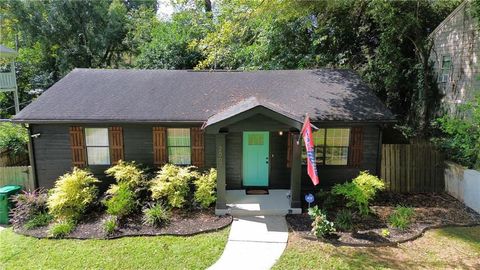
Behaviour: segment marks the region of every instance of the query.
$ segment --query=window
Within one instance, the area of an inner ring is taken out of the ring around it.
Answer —
[[[350,128],[329,128],[327,129],[320,129],[313,132],[313,138],[315,146],[315,156],[317,164],[326,165],[348,165],[348,156],[350,140]],[[302,150],[302,161],[306,161],[306,155],[305,148],[303,145]]]
[[[190,129],[180,128],[168,128],[167,131],[168,162],[178,165],[191,165],[191,146],[190,133]]]
[[[108,140],[108,128],[85,128],[85,137],[87,152],[87,159],[89,165],[110,165],[109,141]]]
[[[444,55],[443,57],[442,55],[441,71],[439,75],[438,81],[444,83],[445,83],[448,81],[451,68],[452,68],[451,57],[448,55]]]

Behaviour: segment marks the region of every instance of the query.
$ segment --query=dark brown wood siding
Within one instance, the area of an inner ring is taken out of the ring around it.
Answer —
[[[70,140],[71,151],[72,157],[72,167],[77,167],[82,168],[86,166],[87,162],[85,142],[84,129],[81,127],[75,126],[73,126],[69,128]]]
[[[349,158],[348,165],[356,167],[360,166],[363,158],[363,127],[354,127],[352,128],[351,129],[351,142],[349,154]]]
[[[328,188],[337,183],[342,183],[346,181],[349,181],[356,177],[361,170],[367,170],[373,174],[377,174],[377,168],[379,150],[380,130],[378,126],[370,125],[372,126],[363,126],[362,158],[359,166],[317,166],[318,173],[320,180],[319,188]],[[313,185],[306,172],[306,165],[302,165],[302,190],[313,190]],[[322,126],[318,125],[316,126],[320,127]]]
[[[205,156],[204,145],[205,141],[204,138],[204,133],[202,129],[198,127],[197,127],[189,129],[191,130],[191,164],[199,168],[203,168],[205,165]]]
[[[153,143],[154,161],[154,165],[157,166],[161,166],[167,163],[168,161],[167,151],[166,144],[166,128],[164,127],[153,127]]]
[[[121,127],[109,127],[109,140],[110,156],[110,160],[113,165],[118,163],[119,160],[124,160],[124,145],[123,132],[123,128]]]

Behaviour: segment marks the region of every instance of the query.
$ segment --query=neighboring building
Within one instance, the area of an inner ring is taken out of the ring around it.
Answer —
[[[19,109],[18,92],[16,79],[15,68],[15,64],[14,60],[17,55],[16,51],[6,47],[0,44],[0,92],[12,92],[13,94],[15,113],[19,113]]]
[[[430,59],[437,77],[437,81],[440,91],[444,96],[442,102],[443,111],[455,115],[458,111],[458,104],[464,103],[473,97],[476,93],[480,93],[480,26],[477,18],[472,16],[471,1],[465,1],[446,18],[430,35],[434,43]]]
[[[352,179],[363,169],[378,174],[380,169],[381,135],[383,125],[396,121],[391,113],[354,72],[346,70],[302,70],[222,72],[143,70],[109,70],[75,69],[15,116],[14,122],[27,124],[31,135],[33,165],[38,186],[51,188],[56,179],[74,166],[87,167],[107,184],[112,182],[104,176],[105,169],[120,159],[144,164],[154,168],[166,163],[196,166],[202,168],[216,167],[218,171],[217,188],[217,214],[225,211],[229,192],[254,187],[282,190],[283,198],[289,192],[288,210],[300,208],[302,192],[313,189],[301,159],[302,145],[297,143],[306,112],[319,130],[315,132],[316,156],[321,186],[326,187]]]

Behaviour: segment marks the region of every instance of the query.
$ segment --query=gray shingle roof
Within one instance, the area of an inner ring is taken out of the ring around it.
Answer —
[[[283,114],[289,114],[293,117],[300,118],[307,112],[313,121],[369,121],[376,122],[393,121],[393,115],[369,89],[353,71],[328,69],[312,70],[247,71],[241,72],[206,72],[155,70],[119,70],[75,69],[51,87],[14,117],[14,121],[25,122],[95,122],[99,121],[124,122],[161,122],[174,121],[202,122],[217,114],[227,110],[236,104],[252,98],[272,108],[277,108]]]

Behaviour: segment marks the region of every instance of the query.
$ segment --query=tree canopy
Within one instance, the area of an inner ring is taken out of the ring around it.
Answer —
[[[440,99],[431,73],[428,58],[432,44],[428,34],[460,4],[460,0],[401,0],[397,1],[379,0],[273,1],[253,0],[219,0],[212,2],[208,0],[171,0],[175,12],[168,18],[160,17],[157,13],[155,0],[89,0],[85,1],[59,0],[38,1],[8,0],[1,3],[2,23],[2,42],[14,48],[17,40],[20,55],[18,63],[19,84],[24,104],[35,96],[27,94],[34,89],[45,89],[75,67],[190,69],[303,69],[327,67],[336,68],[349,68],[357,71],[402,122],[406,130],[424,133],[435,113],[431,110]],[[0,98],[2,116],[13,114],[12,109],[5,110],[5,97]]]

